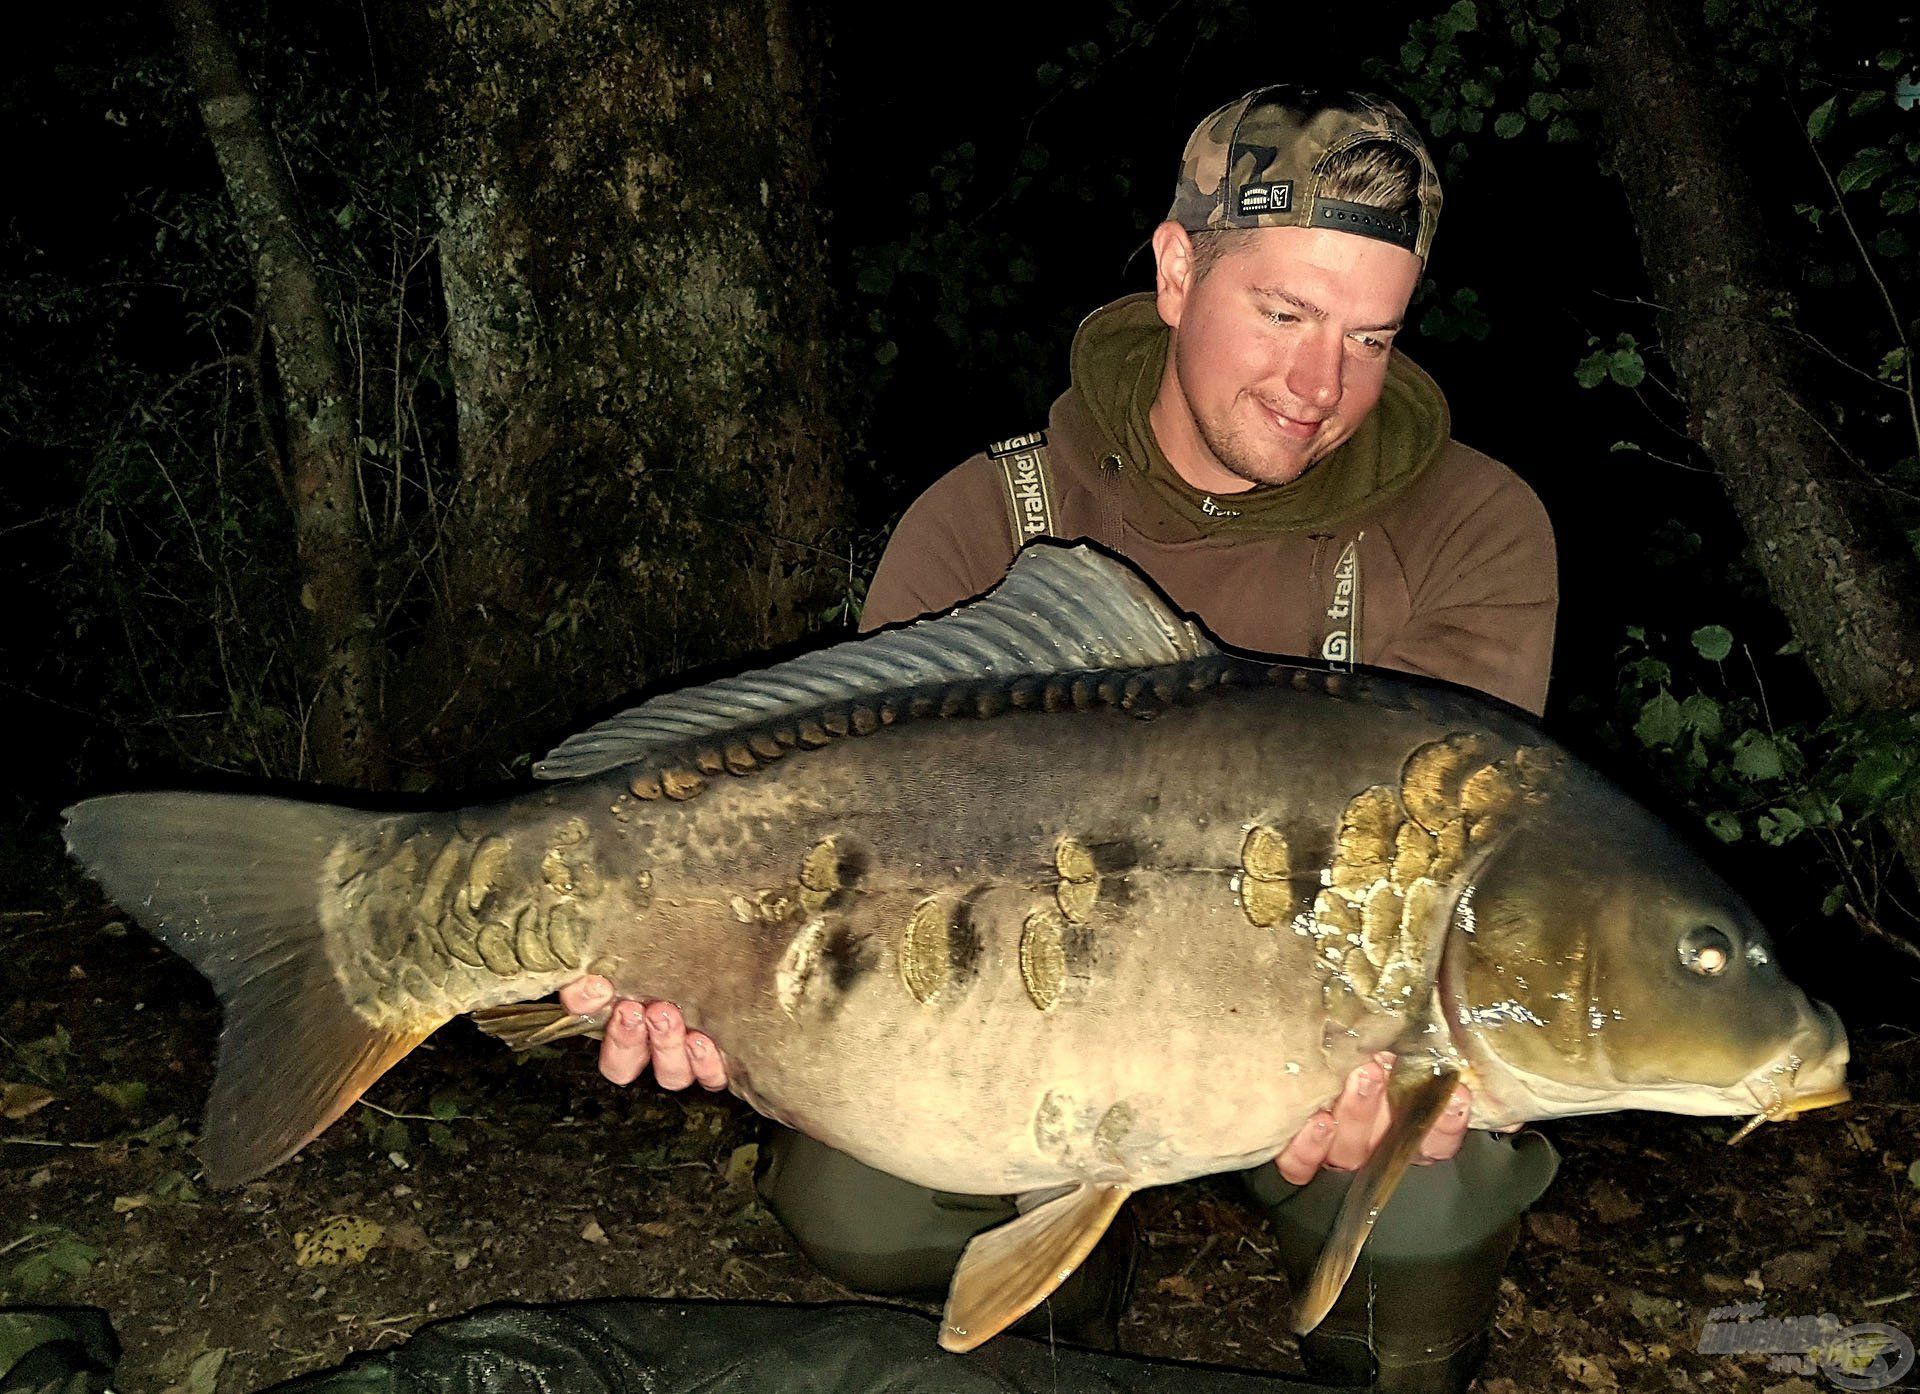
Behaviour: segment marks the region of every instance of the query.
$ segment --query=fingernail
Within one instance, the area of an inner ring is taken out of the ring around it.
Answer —
[[[640,1030],[644,1024],[641,1009],[635,1006],[624,1009],[621,1014],[622,1025],[626,1029],[632,1031]]]
[[[1324,1118],[1317,1118],[1312,1122],[1316,1135],[1324,1136],[1333,1129],[1330,1121]]]
[[[1356,1092],[1362,1097],[1371,1097],[1379,1092],[1382,1082],[1380,1076],[1370,1070],[1362,1073],[1358,1081]]]
[[[704,1060],[707,1054],[706,1044],[696,1038],[688,1043],[688,1051],[694,1058]]]

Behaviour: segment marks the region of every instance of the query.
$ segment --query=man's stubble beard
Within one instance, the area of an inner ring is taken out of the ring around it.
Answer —
[[[1296,454],[1275,450],[1263,452],[1253,447],[1246,439],[1247,431],[1231,426],[1224,427],[1194,414],[1194,424],[1203,442],[1216,462],[1226,471],[1256,487],[1271,487],[1294,482],[1319,462],[1326,452],[1320,448],[1320,439],[1317,435],[1304,453]]]

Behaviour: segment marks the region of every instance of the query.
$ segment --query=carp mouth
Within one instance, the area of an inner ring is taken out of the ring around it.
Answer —
[[[1837,1015],[1826,1003],[1810,1002],[1813,1019],[1781,1061],[1746,1081],[1746,1087],[1758,1109],[1729,1139],[1729,1145],[1738,1144],[1765,1123],[1782,1121],[1800,1114],[1850,1101],[1851,1093],[1843,1076],[1849,1053],[1846,1035]],[[1813,1060],[1810,1065],[1800,1052],[1804,1049]]]

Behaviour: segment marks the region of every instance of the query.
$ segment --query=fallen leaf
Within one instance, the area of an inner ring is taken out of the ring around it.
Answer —
[[[1809,1250],[1794,1250],[1780,1254],[1763,1265],[1760,1272],[1768,1287],[1803,1288],[1827,1275],[1831,1268],[1837,1249],[1834,1245],[1821,1245]]]
[[[387,1227],[384,1240],[386,1247],[404,1252],[422,1253],[431,1251],[431,1243],[421,1226],[411,1221],[401,1221]]]
[[[1595,1186],[1590,1196],[1592,1207],[1597,1218],[1605,1224],[1612,1225],[1620,1224],[1638,1217],[1643,1213],[1643,1206],[1612,1180],[1604,1180]]]
[[[740,1185],[751,1181],[758,1163],[759,1147],[757,1143],[748,1143],[733,1149],[725,1168],[724,1179],[729,1186]]]
[[[183,1385],[185,1394],[216,1394],[220,1372],[229,1353],[228,1348],[214,1348],[206,1351],[195,1357],[189,1366]]]
[[[605,1245],[610,1243],[607,1235],[597,1218],[590,1218],[578,1237],[587,1242],[600,1245]]]
[[[362,1262],[383,1237],[384,1230],[380,1223],[354,1216],[342,1215],[329,1218],[315,1230],[297,1232],[295,1236],[295,1263],[301,1267],[353,1265]]]
[[[1202,1299],[1203,1289],[1190,1277],[1177,1274],[1160,1279],[1156,1285],[1156,1290],[1184,1300],[1197,1302]]]
[[[648,1221],[640,1224],[636,1227],[639,1233],[649,1238],[662,1240],[674,1238],[679,1232],[679,1228],[671,1223],[660,1221]]]
[[[1617,1390],[1618,1382],[1608,1363],[1601,1357],[1562,1352],[1556,1356],[1556,1364],[1567,1377],[1583,1388],[1595,1390]]]
[[[0,1082],[0,1116],[13,1121],[22,1121],[54,1101],[57,1096],[49,1090],[30,1084],[14,1082]]]
[[[1532,1211],[1527,1216],[1528,1228],[1533,1237],[1543,1243],[1561,1247],[1571,1246],[1578,1240],[1580,1232],[1578,1225],[1568,1216],[1552,1212]]]

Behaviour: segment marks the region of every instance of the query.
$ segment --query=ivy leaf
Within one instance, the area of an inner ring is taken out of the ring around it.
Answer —
[[[1734,637],[1726,627],[1718,625],[1709,625],[1696,630],[1691,637],[1695,649],[1702,657],[1715,662],[1721,662],[1730,655]]]
[[[1680,703],[1667,691],[1663,690],[1644,704],[1634,727],[1635,736],[1647,747],[1670,746],[1681,737],[1683,728]]]
[[[1522,113],[1509,111],[1501,114],[1496,120],[1494,129],[1497,136],[1504,139],[1511,139],[1518,136],[1526,127],[1526,118]]]
[[[1810,137],[1816,141],[1823,139],[1833,130],[1837,95],[1830,97],[1813,110],[1807,121],[1807,130]]]
[[[1646,377],[1644,361],[1637,348],[1630,347],[1617,350],[1610,355],[1607,371],[1609,376],[1619,385],[1631,389],[1640,385]]]

